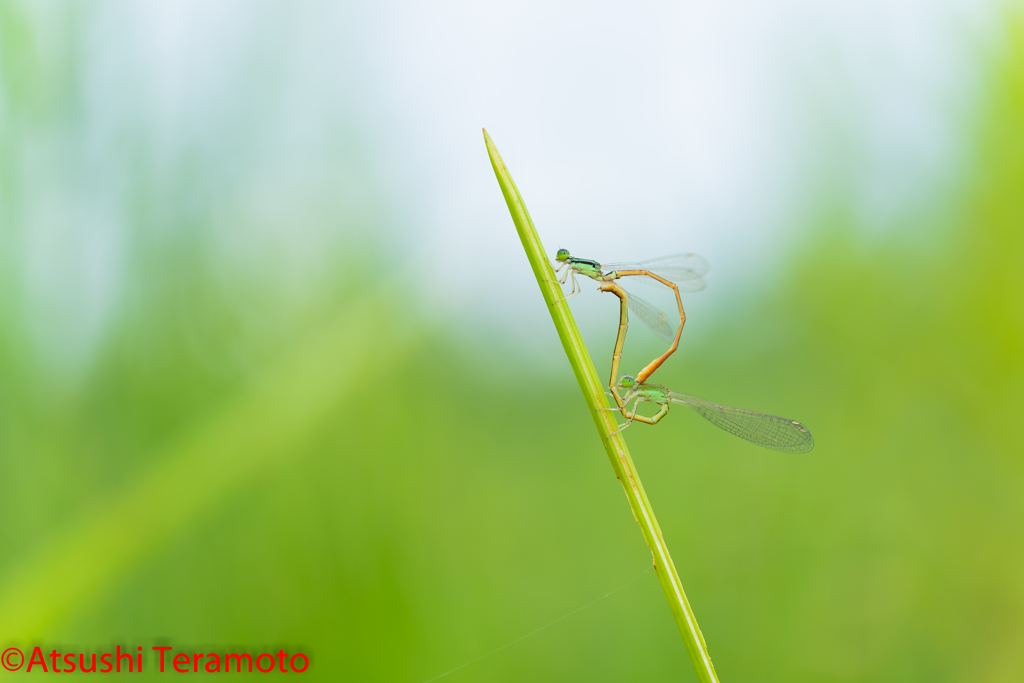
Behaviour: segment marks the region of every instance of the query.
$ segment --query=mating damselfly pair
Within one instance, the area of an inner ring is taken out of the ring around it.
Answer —
[[[710,269],[706,260],[695,254],[678,254],[636,263],[605,263],[573,257],[564,249],[558,249],[556,274],[564,269],[558,284],[571,283],[571,291],[565,298],[571,298],[582,290],[575,276],[585,276],[599,282],[599,290],[615,294],[620,300],[619,326],[612,358],[609,389],[618,407],[605,409],[620,412],[626,421],[617,431],[623,430],[635,421],[655,425],[667,414],[671,404],[685,405],[718,427],[765,448],[786,453],[803,453],[814,449],[814,440],[810,433],[800,422],[773,415],[724,406],[692,395],[674,392],[662,385],[652,384],[647,381],[677,349],[686,318],[679,292],[697,292],[705,287],[704,277]],[[632,312],[659,336],[670,342],[670,348],[647,365],[636,376],[626,375],[617,377],[628,324],[628,310]],[[679,326],[674,332],[663,312],[622,287],[623,278],[636,278],[663,285],[674,291],[679,314]],[[638,408],[643,402],[658,405],[660,409],[652,416],[639,415]]]

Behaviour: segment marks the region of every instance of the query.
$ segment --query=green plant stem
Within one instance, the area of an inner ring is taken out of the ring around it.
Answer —
[[[688,601],[653,511],[621,433],[613,434],[618,426],[612,412],[601,409],[610,407],[602,384],[582,339],[577,326],[532,222],[530,215],[514,182],[489,135],[484,129],[483,134],[493,168],[539,286],[597,429],[617,477],[622,485],[634,516],[652,553],[656,572],[699,678],[703,683],[717,683],[717,678],[701,632]]]

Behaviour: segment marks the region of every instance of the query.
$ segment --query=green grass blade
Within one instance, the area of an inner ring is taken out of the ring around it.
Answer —
[[[369,320],[382,299],[373,297],[344,311],[319,332],[310,336],[222,407],[175,438],[150,458],[153,464],[67,528],[45,540],[0,582],[0,643],[40,639],[107,590],[144,557],[209,512],[228,495],[251,480],[286,467],[295,456],[295,444],[326,421],[336,419],[341,402],[354,400],[356,387],[386,363],[392,363],[414,346],[408,330],[387,329],[384,335],[372,325],[352,323]]]
[[[612,435],[617,426],[612,413],[600,409],[609,407],[604,386],[599,378],[559,285],[554,282],[555,274],[547,257],[528,211],[514,182],[489,135],[483,130],[484,137],[492,165],[530,263],[564,348],[616,475],[622,485],[634,516],[652,553],[658,577],[700,680],[705,683],[717,683],[717,678],[701,632],[689,604],[653,511],[621,433]]]

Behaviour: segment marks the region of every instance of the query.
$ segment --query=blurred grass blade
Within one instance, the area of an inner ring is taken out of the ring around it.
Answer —
[[[332,323],[300,344],[209,419],[203,419],[151,458],[155,463],[122,488],[120,494],[102,502],[73,525],[47,539],[0,583],[0,642],[37,640],[88,603],[93,602],[150,552],[162,546],[169,537],[194,523],[243,484],[288,467],[303,439],[333,417],[361,383],[413,347],[417,335],[364,322],[375,317],[381,301],[372,296],[367,301],[342,312]]]
[[[483,134],[493,168],[532,268],[588,407],[617,477],[622,485],[634,516],[652,553],[658,576],[699,678],[703,683],[712,683],[718,680],[697,622],[685,596],[684,591],[659,527],[621,433],[612,435],[618,426],[612,413],[600,409],[609,407],[604,386],[598,376],[561,289],[555,281],[555,275],[520,194],[489,135],[484,129]]]

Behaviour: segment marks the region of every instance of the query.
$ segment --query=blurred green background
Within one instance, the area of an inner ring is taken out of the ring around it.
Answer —
[[[1,3],[0,21],[0,644],[83,652],[168,641],[184,652],[302,650],[312,658],[308,678],[421,682],[489,651],[626,583],[651,560],[610,469],[520,251],[479,134],[486,124],[517,181],[546,244],[608,261],[697,249],[713,262],[710,290],[690,298],[683,347],[658,377],[674,388],[724,403],[794,417],[811,427],[818,445],[810,456],[780,456],[731,437],[678,408],[658,428],[632,427],[626,435],[722,681],[1021,681],[1024,671],[1024,39],[1020,6],[996,4],[928,31],[931,5],[909,3],[892,15],[869,3],[854,23],[851,3],[828,21],[790,1],[773,28],[755,24],[742,2],[713,17],[696,4],[679,16],[657,4],[630,12],[605,5],[485,11],[454,2],[425,10],[395,2],[372,9],[313,3]],[[443,681],[697,680],[653,572],[621,592]],[[707,80],[766,60],[787,76],[733,119],[682,115],[732,104],[693,96]],[[600,372],[605,374],[618,305],[586,290],[573,303]],[[783,171],[759,166],[757,147],[722,152],[738,131],[785,141],[764,155],[796,160]],[[661,348],[645,331],[631,333],[627,368]],[[670,53],[672,35],[700,35],[704,21],[712,34],[691,53]],[[924,128],[940,143],[931,156],[898,146]],[[891,45],[906,45],[918,72],[888,60]],[[937,97],[908,97],[938,81]],[[674,84],[649,75],[679,69]],[[679,171],[691,151],[701,164]]]

